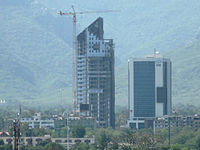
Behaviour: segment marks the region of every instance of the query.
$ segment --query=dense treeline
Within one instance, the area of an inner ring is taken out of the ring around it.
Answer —
[[[174,109],[175,113],[179,115],[191,115],[200,114],[200,106],[197,106],[190,104],[185,105],[180,103],[178,104],[174,107]]]
[[[130,130],[125,128],[113,130],[114,129],[102,129],[90,130],[86,130],[86,135],[84,136],[91,137],[95,134],[96,139],[96,143],[93,145],[88,145],[84,143],[78,144],[71,147],[71,150],[105,150],[103,149],[112,150],[147,150],[151,149],[156,150],[199,150],[200,148],[200,129],[196,131],[189,127],[186,127],[182,128],[172,128],[171,133],[171,145],[169,148],[168,134],[168,130],[166,129],[162,129],[156,130],[155,134],[154,134],[152,129],[146,129],[135,131]],[[38,145],[34,147],[30,146],[22,146],[21,149],[24,150],[24,149],[29,150],[61,150],[65,149],[60,145],[55,143],[50,143],[42,141]],[[0,150],[3,149],[1,148],[7,149],[11,148],[11,145],[5,145],[1,140],[0,143]]]
[[[178,128],[172,128],[170,134],[171,132],[171,138],[170,142],[172,146],[169,148],[169,143],[168,136],[169,134],[167,129],[157,129],[154,135],[153,129],[146,129],[135,131],[125,128],[120,128],[121,125],[124,125],[127,119],[128,115],[126,108],[121,108],[116,111],[116,129],[97,129],[93,130],[88,128],[79,127],[75,127],[70,129],[70,137],[95,137],[97,142],[93,145],[81,144],[71,147],[72,150],[91,150],[95,149],[100,150],[105,149],[138,150],[146,150],[150,149],[161,150],[169,149],[173,150],[196,150],[200,149],[200,129],[197,131],[190,127]],[[58,130],[36,129],[32,129],[28,128],[28,124],[22,124],[21,133],[22,136],[39,136],[50,135],[53,137],[67,137],[67,127],[64,127]],[[18,110],[13,109],[3,108],[0,111],[0,131],[9,131],[11,135],[13,130],[12,123],[12,119],[16,118]],[[175,109],[176,114],[189,115],[200,114],[200,108],[192,105],[177,105]],[[37,147],[27,146],[22,146],[22,150],[24,149],[29,150],[47,150],[56,149],[61,150],[64,148],[60,145],[55,143],[40,142]],[[22,113],[23,117],[30,117],[37,111],[33,109],[23,109]],[[61,114],[62,110],[57,110],[53,112],[46,110],[42,110],[42,117],[47,117],[53,114]],[[12,145],[6,145],[0,140],[0,150],[3,149],[7,150],[12,149]]]
[[[112,149],[127,150],[147,150],[151,149],[158,150],[199,150],[200,148],[200,130],[196,131],[189,127],[186,127],[182,128],[172,128],[171,133],[171,141],[170,139],[171,144],[169,148],[168,133],[167,129],[162,129],[158,130],[157,129],[155,135],[151,129],[147,129],[135,131],[132,131],[128,129],[120,129],[116,130],[110,129],[97,129],[93,131],[90,131],[86,134],[93,135],[93,133],[96,137],[96,144],[91,146],[84,144],[76,145],[71,149],[78,150],[85,150],[92,149],[90,150],[96,149],[100,150],[105,149],[114,150]],[[89,132],[93,132],[92,134]]]

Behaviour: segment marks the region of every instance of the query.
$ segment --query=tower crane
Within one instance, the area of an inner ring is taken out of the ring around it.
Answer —
[[[96,13],[101,13],[116,12],[120,12],[117,10],[110,10],[94,11],[88,11],[80,12],[76,12],[73,5],[72,4],[72,8],[73,12],[64,12],[60,11],[58,14],[62,16],[72,16],[73,18],[73,67],[72,65],[73,70],[72,74],[73,78],[73,102],[74,112],[76,109],[76,77],[75,79],[76,73],[76,43],[77,45],[76,36],[76,23],[77,21],[76,16],[79,15],[83,14]]]

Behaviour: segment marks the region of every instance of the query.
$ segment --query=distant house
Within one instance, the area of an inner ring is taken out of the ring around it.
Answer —
[[[167,116],[157,117],[155,120],[155,127],[158,128],[166,128],[166,130],[169,126],[169,123],[171,127],[182,127],[189,126],[195,130],[198,130],[200,127],[200,117],[199,115],[189,116],[175,115],[171,115],[173,116]]]
[[[47,136],[43,136],[45,137],[21,137],[21,141],[23,141],[23,144],[26,145],[36,146],[41,142],[43,141],[48,142],[54,142],[58,144],[60,144],[66,148],[67,148],[68,141],[69,141],[69,145],[70,147],[77,144],[81,143],[85,143],[91,145],[89,144],[93,144],[95,143],[95,139],[94,137],[92,138],[68,138],[70,139],[66,138],[54,138]],[[0,137],[0,140],[3,140],[5,144],[12,144],[13,142],[13,138],[11,137]]]
[[[20,121],[23,123],[27,123],[29,124],[29,128],[41,128],[50,129],[54,129],[54,120],[52,119],[43,119],[42,120],[41,115],[40,113],[36,113],[33,117],[34,118],[22,118]]]
[[[4,132],[0,132],[0,137],[9,137],[10,136],[9,132],[2,131]]]

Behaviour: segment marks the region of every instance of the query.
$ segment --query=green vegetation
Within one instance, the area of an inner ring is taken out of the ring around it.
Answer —
[[[124,107],[116,106],[116,107],[115,111],[116,109],[115,114],[115,125],[117,128],[121,126],[121,125],[125,125],[128,118],[128,111],[127,107]]]
[[[0,145],[4,145],[4,142],[1,138],[0,143]]]
[[[1,145],[0,148],[0,150],[12,150],[12,145]]]
[[[184,104],[177,104],[174,108],[176,114],[181,115],[185,115],[185,116],[189,115],[193,115],[197,114],[200,115],[200,107],[192,105],[193,104],[182,105]]]
[[[50,135],[52,132],[53,131],[42,128],[37,128],[31,129],[29,128],[27,123],[24,123],[21,128],[21,132],[22,136],[28,137],[32,137],[33,135],[33,137],[38,136]]]
[[[77,138],[83,138],[85,135],[86,131],[84,127],[78,126],[73,128],[72,127],[71,134],[72,132],[72,137]]]
[[[200,94],[199,90],[200,82],[200,75],[199,77],[200,70],[200,66],[199,68],[200,62],[200,55],[199,51],[200,47],[200,39],[195,39],[197,40],[194,40],[183,48],[171,52],[166,54],[167,57],[171,58],[171,59],[173,63],[173,99],[174,103],[182,103],[182,104],[186,103],[194,105],[194,104],[199,105],[200,99]]]
[[[45,27],[40,20],[52,20],[56,19],[47,13],[45,13],[43,17],[43,11],[40,6],[35,6],[28,2],[16,0],[17,5],[8,0],[7,2],[1,1],[0,4],[0,16],[1,20],[0,27],[0,36],[0,64],[1,62],[0,71],[0,79],[1,83],[0,90],[0,98],[5,100],[9,103],[16,103],[20,102],[30,106],[39,105],[51,105],[58,102],[61,106],[71,103],[70,100],[65,100],[71,98],[71,74],[67,75],[71,67],[63,67],[66,66],[71,65],[71,48],[60,38],[55,34],[51,32],[49,28]]]
[[[23,146],[19,148],[22,150],[65,150],[64,147],[59,144],[52,142],[48,143],[39,144],[39,145],[34,147],[32,146]]]
[[[89,9],[93,10],[106,9],[111,9],[110,5],[117,10],[122,10],[118,13],[100,14],[99,15],[103,16],[105,25],[105,34],[106,38],[114,38],[116,59],[116,103],[122,105],[128,104],[127,99],[128,90],[127,61],[128,57],[142,57],[147,54],[153,53],[154,48],[155,48],[167,57],[171,58],[173,63],[173,104],[182,103],[196,103],[200,104],[199,101],[200,94],[199,87],[200,83],[199,72],[200,54],[199,56],[200,41],[198,40],[200,36],[199,31],[199,19],[200,13],[198,10],[200,6],[200,2],[195,0],[188,1],[186,0],[172,0],[155,2],[154,0],[145,1],[129,0],[123,2],[120,0],[101,2],[103,1],[98,1],[88,0],[88,4],[87,6],[81,1],[68,0],[67,2],[56,2],[48,0],[40,2],[50,8],[56,8],[64,10],[71,7],[72,2],[74,4],[76,9],[84,11]],[[88,14],[90,15],[79,16],[78,19],[81,23],[82,28],[84,28],[99,14]]]
[[[12,150],[12,145],[5,145],[3,140],[1,138],[0,141],[0,150]]]
[[[107,149],[111,150],[115,149],[124,150],[147,150],[151,149],[158,150],[190,150],[188,149],[194,150],[198,150],[200,145],[200,130],[196,131],[189,127],[186,127],[182,128],[172,128],[171,133],[171,145],[169,149],[168,140],[168,133],[167,129],[158,129],[156,130],[156,134],[154,135],[152,130],[150,129],[145,129],[136,131],[132,131],[128,129],[120,129],[116,130],[110,129],[97,129],[93,131],[93,133],[96,137],[96,144],[91,146],[84,144],[80,144],[73,147],[72,149],[76,150],[85,149],[95,149],[100,150]]]
[[[95,150],[96,148],[88,145],[84,143],[83,143],[76,145],[71,148],[73,150]]]
[[[50,143],[46,145],[45,144],[45,148],[48,150],[64,150],[64,149],[61,145],[54,143]]]
[[[116,103],[122,105],[127,104],[127,59],[130,57],[143,57],[144,54],[152,53],[154,48],[173,60],[173,103],[176,104],[180,102],[187,103],[199,102],[199,57],[199,41],[192,40],[199,37],[198,29],[200,12],[199,13],[200,2],[195,0],[190,1],[184,0],[175,0],[161,1],[156,3],[152,0],[148,1],[135,1],[129,0],[123,3],[119,0],[102,2],[98,1],[89,0],[86,7],[82,1],[76,1],[72,0],[55,2],[51,0],[36,1],[32,0],[28,1],[22,0],[7,0],[0,2],[0,41],[0,83],[0,98],[6,100],[11,104],[22,103],[27,106],[35,106],[39,107],[44,106],[50,107],[55,104],[61,107],[67,104],[72,104],[72,81],[71,77],[72,53],[71,47],[72,39],[72,21],[70,17],[61,17],[56,14],[57,10],[70,8],[73,3],[77,10],[88,10],[89,7],[94,10],[105,9],[110,9],[111,6],[122,11],[117,13],[99,14],[104,17],[106,38],[114,38],[116,45]],[[85,27],[97,17],[97,13],[96,14],[84,15],[78,17],[80,24],[78,24],[78,31]]]
[[[89,145],[82,143],[74,145],[70,150],[99,150],[106,149],[111,150],[115,149],[124,150],[147,150],[151,148],[158,150],[169,150],[168,142],[168,129],[156,129],[155,136],[152,129],[144,129],[135,131],[125,128],[119,128],[119,126],[124,125],[124,121],[120,121],[121,119],[126,120],[127,118],[127,113],[124,107],[117,107],[116,124],[117,122],[116,129],[112,129],[110,128],[106,129],[100,128],[97,129],[85,128],[78,126],[70,129],[70,137],[95,137],[95,145]],[[200,147],[200,128],[199,131],[187,126],[183,128],[171,128],[171,150],[198,150]],[[58,130],[36,129],[29,129],[26,123],[21,126],[21,135],[29,137],[34,136],[40,136],[49,135],[53,137],[67,137],[67,127],[64,127]],[[12,119],[16,117],[14,114],[18,111],[6,108],[2,108],[0,111],[0,122],[4,122],[0,127],[0,131],[9,131],[12,137],[13,130],[12,125]],[[30,146],[22,146],[21,149],[24,150],[50,150],[52,149],[63,150],[63,147],[61,145],[54,143],[49,143],[46,141],[42,141],[36,147]],[[177,105],[175,108],[177,114],[189,115],[200,114],[200,108],[192,105]],[[12,145],[7,145],[0,139],[0,149],[10,150],[12,147]],[[29,116],[36,111],[34,110],[23,109],[22,113],[24,117]],[[44,110],[42,113],[42,116],[48,116],[49,112]]]

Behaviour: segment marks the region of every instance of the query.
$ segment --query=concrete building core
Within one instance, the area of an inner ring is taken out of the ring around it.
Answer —
[[[171,100],[171,60],[164,58],[159,54],[155,53],[154,55],[150,55],[144,58],[132,58],[128,60],[128,101],[129,115],[128,126],[132,128],[143,128],[145,124],[145,120],[153,119],[156,117],[158,117],[171,114],[171,109],[172,105]]]
[[[115,116],[114,112],[115,102],[115,90],[114,67],[114,45],[112,39],[104,39],[103,22],[103,18],[100,17],[96,20],[77,36],[76,72],[76,103],[74,108],[76,113],[81,116],[90,116],[96,118],[97,123],[97,127],[115,127]]]

